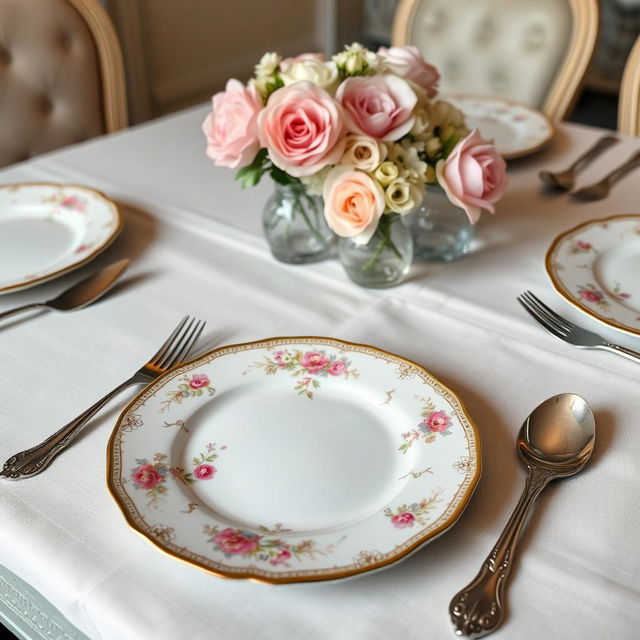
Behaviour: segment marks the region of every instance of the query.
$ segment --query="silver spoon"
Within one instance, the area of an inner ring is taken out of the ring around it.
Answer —
[[[500,537],[475,578],[451,599],[449,611],[456,635],[477,638],[487,635],[499,627],[504,617],[504,589],[513,562],[515,549],[525,520],[534,501],[550,480],[575,474],[583,468],[591,456],[595,439],[595,421],[588,403],[577,394],[566,393],[549,398],[537,407],[524,422],[518,434],[517,447],[521,458],[528,469],[528,476],[523,493]]]
[[[573,164],[564,171],[554,173],[546,170],[540,171],[538,176],[546,186],[556,189],[567,191],[571,190],[574,186],[576,173],[583,169],[595,159],[600,154],[610,147],[619,142],[619,139],[611,135],[606,135],[598,140],[593,146],[575,160]]]
[[[31,309],[40,308],[54,309],[60,311],[69,311],[79,309],[92,303],[106,293],[130,264],[128,258],[115,262],[75,284],[51,300],[46,302],[29,304],[0,313],[0,319]]]

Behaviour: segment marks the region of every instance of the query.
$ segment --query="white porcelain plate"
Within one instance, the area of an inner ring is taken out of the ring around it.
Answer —
[[[139,395],[119,417],[108,447],[108,486],[129,523],[167,553],[221,576],[275,583],[337,579],[382,567],[402,558],[455,523],[471,496],[480,474],[479,434],[456,396],[420,366],[374,348],[327,338],[276,338],[220,348],[165,375]]]
[[[609,326],[640,337],[640,214],[626,214],[587,222],[564,233],[554,240],[546,256],[546,269],[555,287],[562,296],[585,313]]]
[[[471,129],[477,128],[485,139],[493,139],[499,153],[507,159],[521,157],[537,151],[550,141],[554,133],[553,126],[543,113],[525,105],[490,96],[477,96],[453,95],[442,97],[458,107],[465,115],[467,126]]]
[[[121,230],[122,220],[117,205],[98,192],[88,188],[70,185],[43,183],[0,185],[0,295],[30,287],[68,272],[90,261],[109,245]]]

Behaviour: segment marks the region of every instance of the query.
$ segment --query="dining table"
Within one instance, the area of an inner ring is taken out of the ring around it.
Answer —
[[[541,151],[508,163],[508,188],[494,215],[485,212],[477,225],[471,253],[451,263],[414,262],[405,282],[389,289],[363,289],[349,280],[337,258],[300,266],[275,261],[263,236],[260,213],[274,186],[266,179],[254,188],[242,189],[231,170],[214,166],[206,156],[201,125],[210,105],[198,105],[124,130],[39,156],[0,170],[0,185],[38,182],[82,185],[101,191],[117,203],[125,219],[117,240],[90,264],[38,286],[0,296],[0,310],[48,299],[97,268],[126,257],[132,261],[127,273],[103,299],[80,311],[38,313],[12,318],[0,323],[0,455],[3,459],[42,440],[134,372],[152,354],[185,313],[208,321],[198,351],[279,336],[321,336],[373,346],[420,364],[458,396],[478,429],[483,471],[474,494],[456,524],[401,561],[346,579],[279,585],[222,578],[163,553],[129,526],[106,486],[107,444],[118,417],[138,391],[127,390],[91,420],[79,438],[41,474],[21,480],[0,480],[0,605],[4,622],[23,638],[104,640],[254,638],[446,640],[455,636],[448,612],[449,600],[476,574],[518,500],[526,475],[516,450],[516,435],[527,415],[545,399],[567,391],[581,395],[594,410],[597,443],[590,462],[578,476],[551,483],[534,508],[520,542],[507,590],[507,615],[495,639],[637,639],[640,627],[640,554],[636,543],[640,509],[640,366],[608,352],[579,349],[548,334],[517,303],[517,295],[528,289],[569,319],[629,348],[640,350],[640,338],[610,328],[583,314],[557,294],[545,270],[545,252],[559,234],[585,221],[639,211],[637,174],[621,180],[606,199],[584,203],[543,189],[537,171],[566,167],[606,131],[568,122],[557,123],[552,140]],[[640,147],[640,140],[624,137],[579,175],[578,187],[595,182]]]

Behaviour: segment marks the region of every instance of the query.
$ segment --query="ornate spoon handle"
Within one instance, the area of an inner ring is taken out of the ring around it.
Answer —
[[[493,632],[501,623],[504,616],[504,592],[506,581],[511,569],[515,549],[524,523],[534,501],[549,481],[555,477],[554,473],[538,467],[529,466],[529,471],[525,487],[520,499],[495,546],[485,560],[479,572],[471,582],[454,596],[449,607],[450,616],[455,628],[455,635],[478,638]]]
[[[571,166],[566,171],[576,171],[582,168],[611,146],[619,142],[619,139],[614,136],[608,135],[601,138],[590,148],[583,154],[577,158]]]

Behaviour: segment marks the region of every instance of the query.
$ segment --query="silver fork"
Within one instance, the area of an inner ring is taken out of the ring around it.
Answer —
[[[609,342],[596,333],[578,326],[562,317],[546,305],[531,292],[527,291],[517,297],[518,301],[531,316],[548,331],[553,335],[568,343],[580,348],[593,349],[600,349],[616,353],[636,362],[640,362],[640,353],[622,346]]]
[[[73,441],[93,415],[123,390],[133,385],[148,384],[175,365],[184,361],[199,338],[206,323],[186,315],[153,357],[128,379],[114,389],[73,420],[39,444],[31,448],[11,456],[4,464],[0,477],[18,479],[33,476],[44,470],[54,458]]]
[[[621,179],[626,174],[640,165],[640,150],[633,154],[621,165],[613,170],[597,183],[582,188],[572,193],[571,197],[580,200],[598,200],[606,197],[614,183]]]

